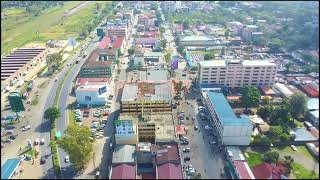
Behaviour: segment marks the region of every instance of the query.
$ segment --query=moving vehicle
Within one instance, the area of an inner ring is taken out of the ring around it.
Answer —
[[[185,156],[184,161],[190,161],[190,157],[186,157]]]
[[[185,136],[180,136],[180,140],[182,141],[186,141],[187,139],[187,137]]]
[[[296,146],[292,145],[290,145],[293,151],[297,151],[297,150]]]
[[[187,147],[188,148],[183,148],[182,152],[183,151],[184,152],[190,152],[191,148]]]
[[[181,145],[188,145],[189,143],[190,142],[185,140],[181,142]]]
[[[69,156],[66,156],[65,158],[65,162],[68,163],[69,163]]]
[[[194,126],[194,130],[198,131],[197,130],[199,129],[198,126]]]
[[[30,125],[27,125],[22,127],[22,131],[26,131],[32,128],[31,127]]]

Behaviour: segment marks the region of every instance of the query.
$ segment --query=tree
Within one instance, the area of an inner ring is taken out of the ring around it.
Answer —
[[[201,173],[197,172],[198,173],[193,173],[191,177],[193,177],[190,179],[201,179],[202,175],[201,177]]]
[[[160,27],[159,30],[161,34],[165,33],[165,28],[164,27]]]
[[[211,52],[209,52],[204,55],[204,60],[210,60],[214,58],[214,54]]]
[[[273,140],[279,140],[280,137],[283,132],[283,128],[280,126],[270,126],[269,133]]]
[[[115,60],[115,65],[116,63],[118,70],[119,68],[120,62],[118,58]]]
[[[166,39],[162,39],[161,41],[160,39],[160,46],[163,50],[164,49],[166,48],[167,40]]]
[[[170,63],[171,59],[171,53],[166,53],[165,56],[165,61],[166,63]]]
[[[46,58],[47,65],[49,70],[56,71],[59,66],[60,62],[61,64],[62,58],[62,53],[60,52],[57,53],[49,54]]]
[[[90,131],[89,127],[85,126],[83,127],[77,126],[79,125],[70,124],[65,132],[65,136],[58,142],[65,151],[69,154],[71,163],[78,169],[83,169],[92,156],[93,148],[93,146],[90,140]]]
[[[134,49],[133,48],[129,48],[128,51],[128,53],[130,56],[134,54]]]
[[[307,107],[307,101],[305,95],[301,94],[303,93],[296,92],[298,93],[295,93],[290,97],[288,102],[289,104],[289,110],[291,114],[294,118],[298,118],[299,116],[300,115],[304,113]]]
[[[181,92],[183,89],[183,82],[181,81],[177,82],[179,83],[174,83],[174,89],[176,92],[177,93]]]
[[[273,38],[275,39],[271,39],[267,45],[270,49],[271,52],[277,52],[281,49],[280,48],[284,46],[284,42],[281,40],[277,38]]]
[[[273,106],[271,105],[265,105],[265,106],[258,109],[257,114],[263,119],[268,120],[270,117],[273,111]]]
[[[225,46],[223,46],[221,50],[221,55],[225,55]]]
[[[245,87],[241,87],[240,92],[242,96],[241,96],[240,100],[242,105],[245,107],[246,110],[246,112],[249,107],[257,107],[259,105],[260,95],[260,94],[257,88],[252,86],[243,86]]]
[[[286,167],[287,171],[285,174],[288,175],[291,173],[291,165],[294,161],[294,160],[289,154],[288,156],[284,156],[284,166]]]
[[[178,46],[177,50],[180,54],[184,55],[185,51],[184,47],[182,46]]]
[[[259,134],[260,135],[257,135],[254,137],[253,144],[264,146],[270,146],[271,142],[271,141],[267,136],[263,136]]]
[[[277,163],[279,159],[279,153],[275,151],[270,151],[266,153],[265,153],[263,157],[263,160],[268,163]]]
[[[50,108],[49,108],[45,111],[44,116],[44,118],[48,119],[52,122],[53,122],[58,118],[62,115],[61,114],[60,110],[56,107],[52,107]]]
[[[185,29],[189,29],[190,25],[189,20],[184,20],[183,23],[183,28]]]

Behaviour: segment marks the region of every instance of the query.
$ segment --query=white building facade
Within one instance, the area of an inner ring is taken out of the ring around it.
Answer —
[[[107,89],[107,85],[87,85],[83,86],[79,86],[76,90],[75,92],[76,94],[76,100],[78,104],[83,105],[105,105],[107,100],[107,94],[108,96]]]
[[[199,84],[212,84],[221,85],[234,88],[239,87],[246,85],[267,86],[272,86],[274,83],[277,71],[277,65],[274,63],[267,60],[213,60],[211,61],[204,61],[199,63],[198,80]]]

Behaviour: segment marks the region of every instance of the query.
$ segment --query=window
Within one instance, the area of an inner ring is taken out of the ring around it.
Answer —
[[[220,73],[226,73],[226,71],[220,71]]]
[[[254,67],[254,69],[260,69],[260,67]]]
[[[202,81],[202,83],[208,83],[208,81]]]
[[[205,68],[202,70],[209,70],[209,68]]]
[[[251,69],[251,67],[247,67],[244,69]]]

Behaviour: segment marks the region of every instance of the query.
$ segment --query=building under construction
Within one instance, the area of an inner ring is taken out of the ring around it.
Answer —
[[[154,113],[165,112],[171,112],[172,93],[172,89],[171,84],[167,82],[161,83],[154,83],[138,82],[133,83],[128,83],[124,85],[121,101],[121,110],[123,113],[136,114]]]

